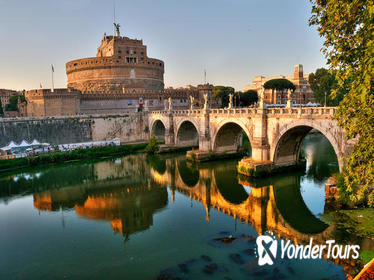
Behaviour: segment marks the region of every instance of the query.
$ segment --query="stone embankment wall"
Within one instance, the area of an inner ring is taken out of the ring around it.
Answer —
[[[90,115],[58,117],[24,118],[0,119],[0,147],[7,146],[11,140],[19,144],[22,140],[31,141],[35,139],[41,142],[46,142],[52,144],[59,144],[76,143],[90,141],[110,140],[116,138],[120,138],[122,143],[130,143],[148,140],[148,116],[144,113],[131,113],[129,114],[103,115]]]

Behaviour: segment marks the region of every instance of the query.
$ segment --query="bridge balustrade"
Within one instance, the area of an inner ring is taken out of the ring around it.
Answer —
[[[327,115],[332,116],[336,114],[337,107],[294,107],[292,108],[267,108],[266,110],[268,114],[275,115]],[[221,109],[214,108],[209,110],[209,114],[214,115],[233,115],[231,114],[240,115],[245,115],[262,113],[262,109],[256,108],[243,108]],[[177,116],[186,115],[199,115],[204,113],[204,109],[196,109],[192,110],[186,109],[181,110],[173,110],[172,114]],[[171,113],[167,110],[157,110],[149,112],[153,115],[165,115]]]

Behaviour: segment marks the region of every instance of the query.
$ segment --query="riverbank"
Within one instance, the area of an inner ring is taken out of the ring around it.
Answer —
[[[55,152],[48,154],[42,154],[38,156],[34,156],[22,158],[12,159],[6,159],[0,160],[0,172],[5,172],[28,167],[32,167],[40,165],[49,164],[53,164],[67,162],[71,161],[89,159],[100,158],[113,156],[126,155],[133,153],[143,152],[147,145],[148,144],[142,143],[143,144],[138,144],[115,146],[93,147],[94,148],[81,149],[64,152]]]

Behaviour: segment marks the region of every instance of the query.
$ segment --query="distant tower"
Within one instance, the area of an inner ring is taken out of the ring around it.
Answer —
[[[294,79],[298,79],[303,78],[303,65],[299,64],[298,64],[294,66]]]

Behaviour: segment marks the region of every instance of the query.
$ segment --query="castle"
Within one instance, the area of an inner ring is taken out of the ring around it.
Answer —
[[[124,113],[137,111],[162,109],[166,100],[171,96],[174,108],[189,108],[190,96],[194,97],[196,107],[201,105],[205,92],[210,96],[213,86],[209,84],[201,85],[194,87],[179,89],[164,89],[164,61],[147,57],[147,49],[142,40],[132,39],[120,36],[119,24],[115,24],[116,33],[113,37],[105,34],[97,51],[96,57],[79,59],[66,63],[66,72],[68,81],[67,88],[54,90],[46,89],[30,90],[25,92],[25,97],[27,101],[27,116],[31,117],[86,114],[93,114]]]

